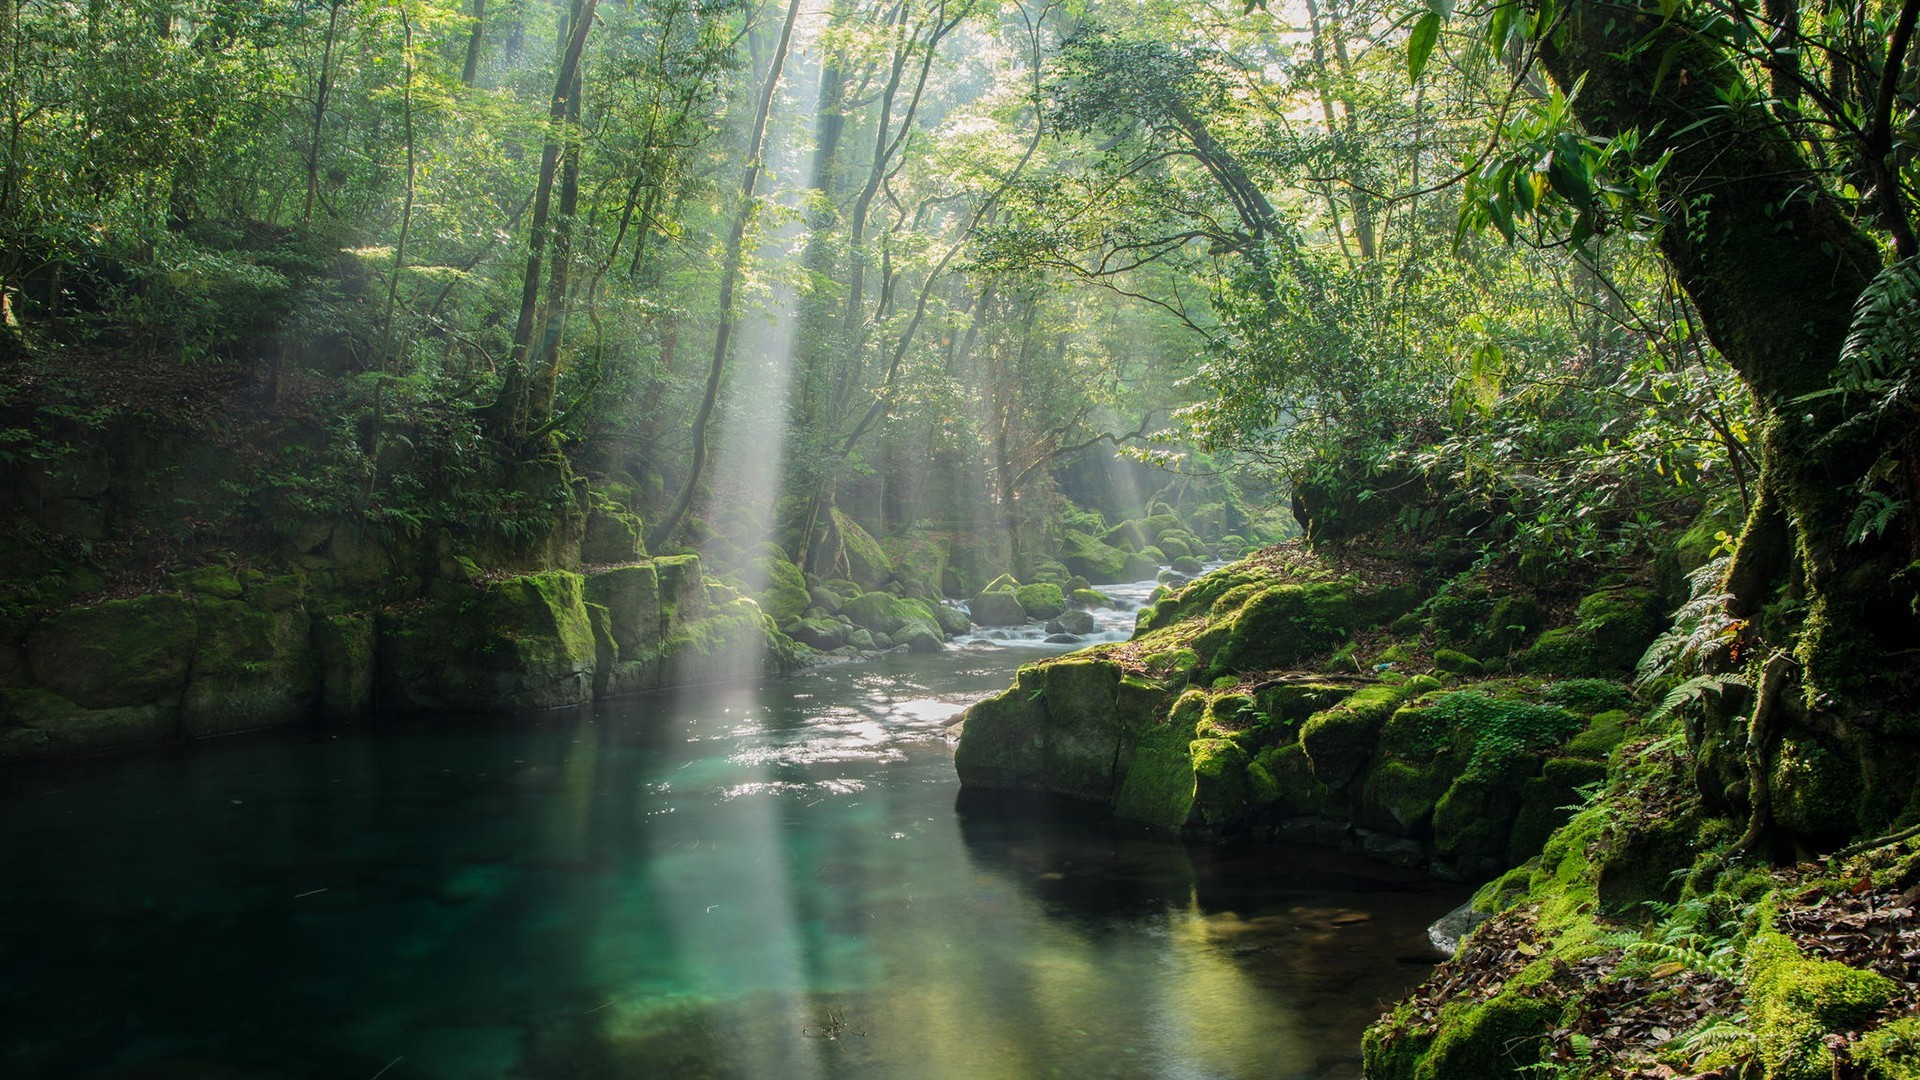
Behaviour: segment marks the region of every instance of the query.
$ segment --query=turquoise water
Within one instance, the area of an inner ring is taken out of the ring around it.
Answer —
[[[946,1077],[1355,1077],[1358,1033],[1386,1002],[1422,978],[1422,929],[1460,894],[1320,852],[1259,846],[1193,851],[1058,808],[1020,817],[957,799],[944,727],[966,702],[1000,689],[1030,650],[976,648],[832,669],[770,684],[649,696],[531,718],[409,722],[245,736],[158,752],[0,771],[0,1074],[9,1077],[327,1078]]]

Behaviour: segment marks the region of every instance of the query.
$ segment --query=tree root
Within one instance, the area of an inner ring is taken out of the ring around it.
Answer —
[[[1748,738],[1745,755],[1748,778],[1749,819],[1745,832],[1731,850],[1736,853],[1751,850],[1771,824],[1771,797],[1766,781],[1767,757],[1776,736],[1774,716],[1781,687],[1795,661],[1790,654],[1781,649],[1768,658],[1755,690],[1756,701],[1748,725]]]

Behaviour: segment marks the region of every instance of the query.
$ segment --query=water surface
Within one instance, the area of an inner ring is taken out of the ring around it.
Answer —
[[[1034,651],[977,645],[930,657],[893,656],[754,687],[703,688],[518,719],[470,718],[251,735],[156,752],[0,771],[0,1076],[17,1077],[371,1078],[942,1077],[1356,1078],[1360,1028],[1422,975],[1423,928],[1461,895],[1372,865],[1308,850],[1259,846],[1195,851],[1059,808],[1019,817],[957,800],[945,727],[966,702],[999,690]]]

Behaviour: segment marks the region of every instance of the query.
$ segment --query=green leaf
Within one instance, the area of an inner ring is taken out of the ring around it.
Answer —
[[[1437,39],[1441,24],[1441,17],[1437,12],[1429,10],[1416,21],[1408,41],[1408,66],[1411,79],[1417,81],[1425,70]]]
[[[1547,175],[1553,190],[1575,206],[1584,211],[1592,205],[1592,182],[1587,163],[1579,152],[1577,141],[1563,133],[1548,161]]]
[[[1495,8],[1490,18],[1487,39],[1488,45],[1497,52],[1504,51],[1512,32],[1515,19],[1519,11],[1518,2],[1506,2]]]

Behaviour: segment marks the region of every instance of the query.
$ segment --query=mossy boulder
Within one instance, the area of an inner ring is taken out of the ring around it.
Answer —
[[[1483,664],[1471,656],[1457,650],[1441,648],[1434,651],[1433,658],[1433,666],[1436,671],[1459,675],[1477,676],[1483,672]]]
[[[1158,564],[1148,558],[1108,544],[1096,537],[1083,534],[1069,534],[1059,560],[1071,574],[1085,577],[1091,584],[1113,584],[1150,579],[1158,569]]]
[[[1074,657],[1021,668],[1011,689],[974,705],[965,713],[962,735],[955,752],[955,766],[963,785],[1045,791],[1103,804],[1112,803],[1123,743],[1131,742],[1132,728],[1118,706],[1122,674],[1116,666],[1093,657]]]
[[[1192,814],[1197,824],[1216,829],[1228,829],[1245,823],[1250,807],[1250,788],[1248,772],[1251,761],[1245,749],[1233,740],[1222,738],[1203,738],[1192,741],[1189,748],[1193,786]]]
[[[655,558],[652,563],[658,584],[660,616],[663,633],[671,632],[676,626],[703,617],[707,612],[707,592],[702,563],[697,555],[680,555]]]
[[[829,534],[826,540],[824,564],[844,568],[847,577],[868,591],[879,589],[893,576],[892,568],[883,546],[850,516],[836,506],[829,513]]]
[[[1027,621],[1027,613],[1012,590],[990,590],[975,595],[968,604],[969,619],[972,623],[988,627],[1017,625]]]
[[[580,561],[587,565],[625,563],[645,557],[644,525],[640,517],[610,504],[595,505],[587,514],[580,546]]]
[[[1829,1034],[1859,1028],[1892,999],[1899,986],[1885,976],[1830,960],[1805,957],[1786,935],[1766,925],[1748,944],[1743,971],[1748,1011],[1767,1080],[1826,1080],[1836,1074],[1833,1054],[1825,1039]],[[1769,917],[1770,909],[1763,904],[1762,919]]]
[[[1661,630],[1662,603],[1656,591],[1642,586],[1621,586],[1589,594],[1578,603],[1576,623],[1544,632],[1525,653],[1520,665],[1527,670],[1570,677],[1622,675],[1631,672],[1644,651]]]
[[[1343,796],[1317,779],[1303,748],[1297,741],[1265,748],[1257,754],[1253,767],[1274,781],[1271,789],[1250,789],[1254,812],[1264,819],[1280,820],[1305,817],[1343,818],[1347,811],[1347,801]]]
[[[155,744],[179,737],[177,702],[161,701],[90,709],[42,688],[0,689],[0,761],[21,760],[126,746]]]
[[[1341,789],[1351,782],[1372,754],[1384,724],[1407,694],[1409,687],[1381,684],[1360,689],[1335,706],[1313,714],[1301,728],[1300,743],[1310,763],[1316,779],[1331,788]]]
[[[187,683],[179,703],[181,732],[191,738],[294,723],[308,714],[319,697],[321,675],[308,616],[304,609],[273,611],[234,600],[203,600],[196,604],[195,616],[200,630]]]
[[[481,711],[551,707],[584,702],[592,697],[599,656],[586,605],[584,577],[571,571],[557,570],[499,580],[479,587],[450,585],[437,598],[383,610],[379,616],[378,649],[383,703],[399,709]]]
[[[1405,1018],[1375,1025],[1363,1039],[1363,1059],[1366,1075],[1373,1080],[1517,1080],[1532,1073],[1547,1047],[1547,1035],[1558,1025],[1565,1007],[1557,998],[1540,993],[1540,987],[1510,988],[1484,1001],[1451,1003],[1443,1007],[1432,1029],[1418,1030]]]
[[[322,719],[351,719],[364,715],[372,708],[375,684],[375,619],[371,613],[355,612],[314,617],[312,628],[315,656],[319,668],[320,692],[317,710]]]
[[[93,709],[176,702],[185,685],[199,629],[193,604],[186,598],[175,594],[153,594],[68,609],[46,618],[27,636],[26,653],[34,683],[84,708]]]
[[[800,569],[782,555],[762,554],[749,559],[741,570],[740,577],[746,591],[776,623],[783,625],[801,616],[812,604],[812,598]]]
[[[869,592],[850,600],[842,610],[842,615],[851,622],[872,632],[894,635],[909,625],[927,625],[938,635],[938,624],[921,608],[909,600],[884,592]]]
[[[793,669],[800,662],[789,638],[779,632],[770,618],[753,601],[718,590],[708,601],[705,615],[678,624],[663,640],[661,666],[665,685],[688,685],[739,680]]]
[[[588,603],[607,610],[607,629],[613,648],[611,666],[598,671],[599,693],[610,695],[628,693],[660,686],[661,643],[667,627],[663,618],[659,571],[655,563],[641,563],[592,572],[585,575],[585,597]],[[696,611],[705,601],[691,604]]]
[[[799,620],[784,631],[796,641],[823,652],[829,652],[847,644],[849,636],[854,628],[848,622],[827,618],[808,618]]]
[[[1538,775],[1522,781],[1518,807],[1509,830],[1505,858],[1509,864],[1522,863],[1540,852],[1549,836],[1568,821],[1577,808],[1592,794],[1591,789],[1605,781],[1607,769],[1603,762],[1582,758],[1548,758]]]
[[[1036,583],[1020,586],[1014,590],[1014,596],[1030,621],[1045,621],[1057,617],[1068,608],[1060,586],[1050,583]]]
[[[1049,633],[1063,633],[1078,636],[1083,636],[1094,632],[1096,624],[1092,614],[1082,610],[1068,610],[1062,612],[1045,626]]]

